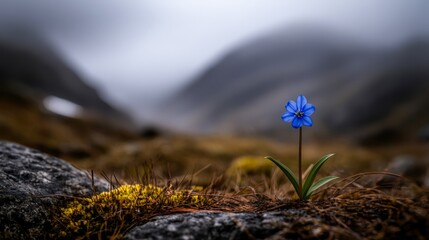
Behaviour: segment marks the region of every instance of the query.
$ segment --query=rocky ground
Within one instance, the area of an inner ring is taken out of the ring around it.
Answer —
[[[2,204],[0,208],[0,224],[1,238],[6,239],[37,239],[43,237],[49,229],[52,216],[53,208],[67,197],[85,195],[90,195],[93,190],[104,191],[108,190],[108,182],[94,177],[94,184],[92,184],[91,179],[86,173],[75,168],[66,162],[20,145],[7,142],[0,142],[0,201]]]
[[[402,239],[406,238],[425,239],[429,236],[429,196],[427,190],[418,187],[413,184],[402,182],[403,187],[388,190],[384,187],[368,188],[359,185],[357,179],[356,179],[320,194],[310,201],[302,202],[290,199],[270,199],[258,193],[243,195],[237,197],[234,206],[226,201],[199,209],[171,209],[167,212],[133,219],[123,223],[128,225],[123,232],[115,233],[115,238],[136,239]],[[0,211],[0,239],[29,239],[62,238],[52,230],[52,223],[60,206],[77,197],[92,196],[97,193],[109,190],[109,182],[96,177],[92,178],[87,172],[76,169],[64,161],[11,142],[0,142]],[[359,187],[347,188],[346,184],[354,184]],[[114,229],[116,225],[108,227]]]

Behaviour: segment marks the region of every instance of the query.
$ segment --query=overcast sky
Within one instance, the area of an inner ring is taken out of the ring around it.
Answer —
[[[19,25],[27,27],[41,33],[63,53],[68,61],[83,77],[101,88],[105,96],[125,106],[138,110],[142,107],[146,107],[183,85],[230,49],[252,38],[283,26],[290,26],[300,23],[315,23],[333,27],[346,32],[363,41],[380,45],[397,43],[416,34],[427,34],[429,30],[429,1],[423,0],[315,0],[311,1],[227,0],[136,1],[128,0],[75,0],[71,1],[45,0],[32,1],[0,0],[0,27]]]

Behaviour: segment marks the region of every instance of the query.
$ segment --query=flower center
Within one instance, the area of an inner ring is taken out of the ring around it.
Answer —
[[[300,118],[304,116],[304,113],[301,111],[297,111],[296,110],[295,115]]]

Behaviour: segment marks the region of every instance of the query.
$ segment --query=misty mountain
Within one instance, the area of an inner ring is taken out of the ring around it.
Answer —
[[[55,96],[69,101],[81,106],[88,115],[102,118],[113,123],[125,123],[129,124],[131,121],[127,115],[113,107],[99,96],[97,90],[87,84],[63,59],[60,54],[53,49],[50,44],[37,34],[24,31],[20,31],[11,32],[3,31],[0,37],[0,86],[3,91],[10,91],[25,95],[41,102],[46,96]]]
[[[167,107],[180,128],[203,132],[229,132],[270,135],[276,137],[287,134],[285,123],[281,122],[280,117],[284,110],[284,104],[290,99],[295,99],[297,95],[304,94],[317,108],[314,118],[315,124],[311,132],[315,136],[330,136],[345,137],[362,142],[382,141],[415,136],[420,129],[429,124],[429,112],[425,111],[429,103],[429,41],[419,40],[410,41],[400,46],[382,49],[369,47],[337,32],[321,28],[306,27],[300,28],[281,30],[247,43],[231,51],[222,59],[209,68],[168,102]]]

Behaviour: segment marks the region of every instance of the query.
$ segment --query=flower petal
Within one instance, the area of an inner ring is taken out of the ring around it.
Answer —
[[[285,112],[287,113],[284,113],[281,117],[284,122],[290,122],[294,119],[295,115],[296,114],[289,112]]]
[[[307,100],[305,96],[303,95],[299,95],[297,98],[297,104],[298,110],[302,110],[305,105],[307,104]]]
[[[292,127],[297,128],[298,128],[302,127],[303,123],[302,118],[295,117],[292,122]]]
[[[298,110],[297,105],[294,101],[288,101],[288,102],[285,107],[287,111],[292,112],[290,113],[294,113]]]
[[[307,116],[304,116],[302,119],[303,125],[310,127],[313,125],[313,121],[312,121],[311,117]]]
[[[304,107],[302,111],[303,111],[305,116],[311,116],[315,111],[315,106],[311,104],[307,103]]]

